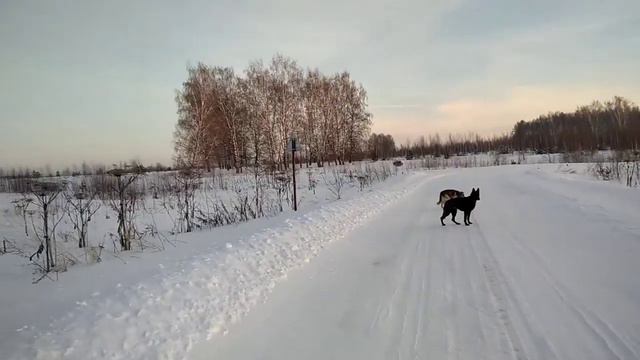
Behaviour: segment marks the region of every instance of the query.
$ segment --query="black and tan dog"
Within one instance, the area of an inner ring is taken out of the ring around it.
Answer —
[[[445,226],[443,220],[450,214],[452,214],[452,220],[455,224],[460,225],[455,219],[458,210],[463,211],[464,213],[464,222],[466,226],[472,224],[469,219],[471,212],[475,208],[476,202],[480,200],[479,189],[472,189],[470,196],[464,197],[459,197],[448,200],[444,205],[443,209],[443,213],[440,219],[443,226]]]
[[[444,207],[444,204],[449,200],[453,198],[463,197],[465,193],[457,190],[449,189],[440,192],[440,196],[437,205],[441,205],[441,207]]]

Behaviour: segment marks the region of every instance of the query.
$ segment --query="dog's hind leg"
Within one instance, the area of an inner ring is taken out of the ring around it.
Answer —
[[[457,209],[453,208],[454,209],[451,209],[452,216],[452,220],[455,224],[460,225],[460,223],[456,222],[455,218],[457,214]]]
[[[450,211],[448,209],[444,208],[443,211],[443,213],[440,219],[441,221],[442,226],[445,226],[445,223],[442,221],[449,215]]]

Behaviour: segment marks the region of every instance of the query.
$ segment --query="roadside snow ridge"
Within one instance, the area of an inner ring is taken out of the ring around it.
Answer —
[[[342,200],[287,220],[281,227],[264,230],[245,239],[227,244],[223,249],[195,256],[186,261],[170,264],[162,264],[165,268],[164,274],[133,286],[118,287],[108,297],[86,299],[73,311],[53,322],[48,330],[40,332],[20,354],[15,354],[14,358],[59,359],[169,359],[184,358],[194,344],[217,335],[227,334],[227,326],[241,319],[254,305],[265,301],[276,284],[287,277],[287,273],[309,261],[331,242],[340,238],[392,202],[407,194],[407,189],[395,190],[374,190],[349,200]]]

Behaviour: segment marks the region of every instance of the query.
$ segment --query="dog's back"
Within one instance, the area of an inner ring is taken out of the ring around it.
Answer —
[[[463,197],[465,193],[457,190],[449,189],[448,189],[440,192],[439,202],[438,200],[437,205],[445,206],[444,205],[448,200],[456,198]]]

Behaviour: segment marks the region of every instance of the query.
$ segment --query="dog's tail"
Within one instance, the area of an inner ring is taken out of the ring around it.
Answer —
[[[440,205],[442,202],[442,198],[440,198],[438,202],[435,204]]]

